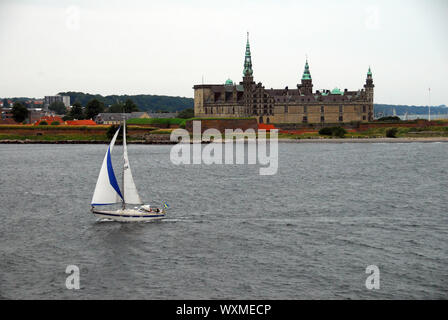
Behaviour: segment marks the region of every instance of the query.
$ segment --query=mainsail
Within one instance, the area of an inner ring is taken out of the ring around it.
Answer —
[[[123,197],[114,172],[111,159],[111,154],[120,129],[120,127],[115,134],[109,146],[104,159],[97,182],[91,204],[92,206],[99,205],[107,205],[112,204],[119,203]]]
[[[140,198],[132,176],[131,169],[129,163],[127,150],[126,137],[126,125],[124,122],[123,131],[123,148],[124,155],[123,153],[124,158],[123,179],[123,190],[124,202],[128,204],[143,204]]]

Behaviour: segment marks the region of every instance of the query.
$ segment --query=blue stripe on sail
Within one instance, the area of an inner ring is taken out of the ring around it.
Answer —
[[[111,159],[110,150],[110,146],[108,150],[107,161],[107,167],[109,179],[109,181],[112,186],[121,198],[123,199],[122,193],[121,192],[116,178],[114,172]]]

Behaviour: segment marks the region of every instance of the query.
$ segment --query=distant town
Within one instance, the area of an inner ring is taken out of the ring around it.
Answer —
[[[140,118],[152,118],[160,119],[164,118],[189,117],[194,117],[192,106],[193,104],[193,99],[176,97],[141,95],[136,98],[140,103],[140,108],[130,96],[113,97],[114,103],[105,104],[110,100],[106,97],[77,93],[73,96],[60,94],[51,96],[46,96],[42,99],[28,98],[4,98],[0,100],[0,111],[1,113],[0,124],[7,125],[27,124],[38,125],[46,124],[85,125],[89,125],[104,124],[109,125],[119,123],[122,119],[123,112],[127,119]]]

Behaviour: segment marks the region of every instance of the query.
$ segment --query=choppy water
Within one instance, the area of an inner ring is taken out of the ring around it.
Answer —
[[[162,222],[127,224],[97,221],[89,212],[89,205],[106,146],[99,145],[0,145],[0,297],[17,299],[70,298],[177,299],[214,298],[329,299],[415,299],[448,297],[448,191],[447,143],[414,143],[410,144],[280,144],[278,175],[260,177],[257,166],[217,165],[173,166],[169,160],[170,146],[128,146],[137,186],[144,199],[166,200],[171,206],[168,219]],[[81,290],[67,290],[65,268],[72,263],[80,267]],[[373,264],[380,268],[380,290],[367,291],[365,268]]]

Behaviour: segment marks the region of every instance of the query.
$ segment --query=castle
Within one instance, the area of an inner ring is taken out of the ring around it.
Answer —
[[[313,91],[313,83],[307,59],[301,82],[295,89],[265,89],[261,82],[257,83],[254,82],[249,40],[247,36],[247,40],[242,81],[238,85],[229,79],[223,84],[203,84],[194,86],[194,111],[196,117],[220,117],[224,118],[241,117],[255,117],[259,123],[315,123],[330,124],[345,123],[353,121],[367,122],[373,120],[374,111],[373,106],[373,99],[374,87],[372,73],[369,66],[366,82],[363,89],[355,91],[341,90],[337,89],[329,90]]]

